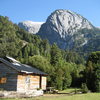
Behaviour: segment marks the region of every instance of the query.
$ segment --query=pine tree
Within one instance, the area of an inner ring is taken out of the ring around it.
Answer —
[[[61,52],[59,48],[58,48],[56,44],[53,44],[51,48],[51,61],[50,61],[52,65],[54,65],[55,66],[62,58]]]
[[[86,79],[87,85],[90,90],[96,92],[100,92],[100,51],[96,51],[98,52],[93,52],[89,57],[87,62],[86,73],[86,77],[87,75]]]

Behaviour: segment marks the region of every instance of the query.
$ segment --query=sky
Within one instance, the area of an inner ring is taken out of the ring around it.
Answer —
[[[58,9],[64,9],[73,11],[81,15],[87,19],[95,26],[100,27],[100,0],[0,0],[0,15],[4,16],[8,16],[11,21],[15,23],[21,22],[23,21],[30,20],[36,22],[45,22],[48,16],[54,11]]]

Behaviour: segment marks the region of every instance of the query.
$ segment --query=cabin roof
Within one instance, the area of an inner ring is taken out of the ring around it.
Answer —
[[[13,58],[6,56],[5,59],[1,58],[0,59],[1,62],[5,64],[19,72],[29,74],[34,74],[43,75],[47,75],[47,74],[43,72],[38,69],[28,65],[24,64],[22,64],[18,61]]]

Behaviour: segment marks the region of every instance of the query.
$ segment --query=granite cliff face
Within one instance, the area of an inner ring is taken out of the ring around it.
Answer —
[[[44,39],[48,39],[51,44],[55,43],[62,49],[70,49],[68,50],[72,49],[81,48],[84,50],[91,45],[92,46],[93,44],[97,46],[98,46],[98,42],[96,41],[99,41],[100,35],[100,29],[93,26],[87,19],[80,15],[76,13],[69,10],[65,10],[59,9],[61,10],[57,10],[52,13],[51,14],[47,19],[45,23],[41,22],[36,22],[28,21],[20,22],[18,25],[22,28],[29,32],[30,33],[38,35],[42,38]],[[96,42],[91,42],[94,41]],[[90,48],[91,50],[91,47]]]
[[[24,21],[22,22],[21,22],[17,25],[21,28],[24,29],[30,33],[35,34],[39,31],[40,28],[43,23],[44,22],[36,22],[28,21]]]
[[[76,42],[78,42],[78,46],[82,46],[86,44],[88,41],[89,35],[92,33],[87,33],[86,29],[87,30],[93,30],[94,28],[94,26],[85,18],[78,14],[77,14],[74,12],[67,10],[57,10],[52,13],[51,14],[47,19],[46,23],[42,24],[42,25],[38,33],[41,37],[45,39],[47,38],[50,42],[52,45],[55,41],[60,48],[65,49],[72,49]],[[83,33],[81,31],[82,29]],[[86,31],[86,33],[83,32]]]

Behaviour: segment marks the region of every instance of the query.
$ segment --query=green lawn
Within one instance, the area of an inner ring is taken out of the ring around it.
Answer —
[[[66,95],[60,95],[62,94],[58,95],[54,94],[56,95],[50,95],[50,94],[43,96],[39,97],[27,98],[22,98],[24,99],[20,98],[22,99],[16,99],[18,98],[14,99],[9,98],[11,99],[0,99],[1,100],[100,100],[100,93],[89,93],[87,94],[79,94],[70,96]]]
[[[80,88],[71,88],[61,91],[58,92],[60,93],[69,93],[81,90]]]

